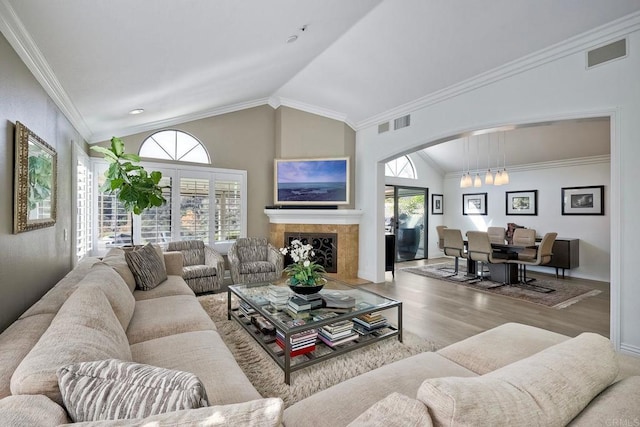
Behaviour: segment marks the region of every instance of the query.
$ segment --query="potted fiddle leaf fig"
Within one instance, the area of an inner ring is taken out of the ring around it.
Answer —
[[[137,155],[124,153],[124,143],[121,138],[113,137],[109,148],[94,146],[91,149],[104,155],[104,157],[110,164],[105,174],[106,180],[99,190],[104,193],[116,195],[118,200],[122,203],[126,211],[137,215],[141,214],[145,209],[162,205],[167,202],[162,193],[162,188],[159,184],[163,174],[158,171],[147,172],[139,163],[141,158]]]

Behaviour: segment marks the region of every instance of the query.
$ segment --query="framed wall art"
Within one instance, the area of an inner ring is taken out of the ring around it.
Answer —
[[[463,194],[463,210],[462,208],[463,215],[487,215],[487,193],[474,193],[472,194]]]
[[[39,137],[20,122],[16,122],[15,136],[14,217],[14,234],[55,225],[56,219],[56,192],[57,156],[55,149]]]
[[[529,190],[525,191],[518,191],[506,192],[506,215],[537,215],[537,190]]]
[[[432,194],[432,215],[443,215],[443,195],[441,194]]]
[[[562,189],[562,215],[604,215],[604,185],[599,186],[567,187]]]

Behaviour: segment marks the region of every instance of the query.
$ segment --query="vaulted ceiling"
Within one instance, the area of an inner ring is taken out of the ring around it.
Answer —
[[[90,143],[118,135],[122,136],[258,105],[285,105],[342,120],[359,129],[398,107],[440,91],[640,10],[640,0],[347,0],[215,0],[58,0],[0,0],[0,30],[74,125]],[[130,115],[129,110],[144,108],[144,114]],[[286,42],[292,36],[297,36],[296,42]]]

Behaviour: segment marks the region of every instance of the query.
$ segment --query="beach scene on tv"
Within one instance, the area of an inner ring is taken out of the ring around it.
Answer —
[[[277,165],[277,203],[347,203],[347,185],[348,161],[344,158],[334,160],[311,160],[279,161]]]

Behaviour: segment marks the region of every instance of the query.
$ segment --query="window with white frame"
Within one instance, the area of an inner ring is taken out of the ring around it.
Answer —
[[[139,154],[141,157],[184,162],[211,164],[209,155],[205,147],[194,137],[185,132],[177,130],[162,130],[151,135],[144,140],[140,147]]]
[[[108,196],[97,191],[104,179],[104,173],[109,165],[104,160],[94,160],[94,172],[99,178],[94,185],[97,196],[94,203],[96,223],[94,235],[96,248],[94,255],[104,254],[109,247],[130,244],[132,234],[134,244],[144,244],[148,242],[163,243],[170,241],[200,239],[224,254],[236,238],[246,236],[247,221],[246,206],[246,171],[239,170],[219,169],[183,164],[166,165],[142,162],[146,170],[159,170],[164,175],[160,183],[167,203],[162,206],[146,210],[142,215],[132,215],[126,213],[114,196]],[[129,221],[133,217],[133,224]]]
[[[89,158],[82,150],[74,145],[74,151],[76,160],[75,169],[75,178],[74,188],[76,212],[75,221],[75,260],[76,262],[91,253],[93,242],[91,237],[93,216],[92,211],[93,179],[93,173]]]
[[[417,178],[414,165],[409,157],[407,155],[394,159],[386,163],[385,168],[385,175],[391,177],[396,177],[413,179]]]

